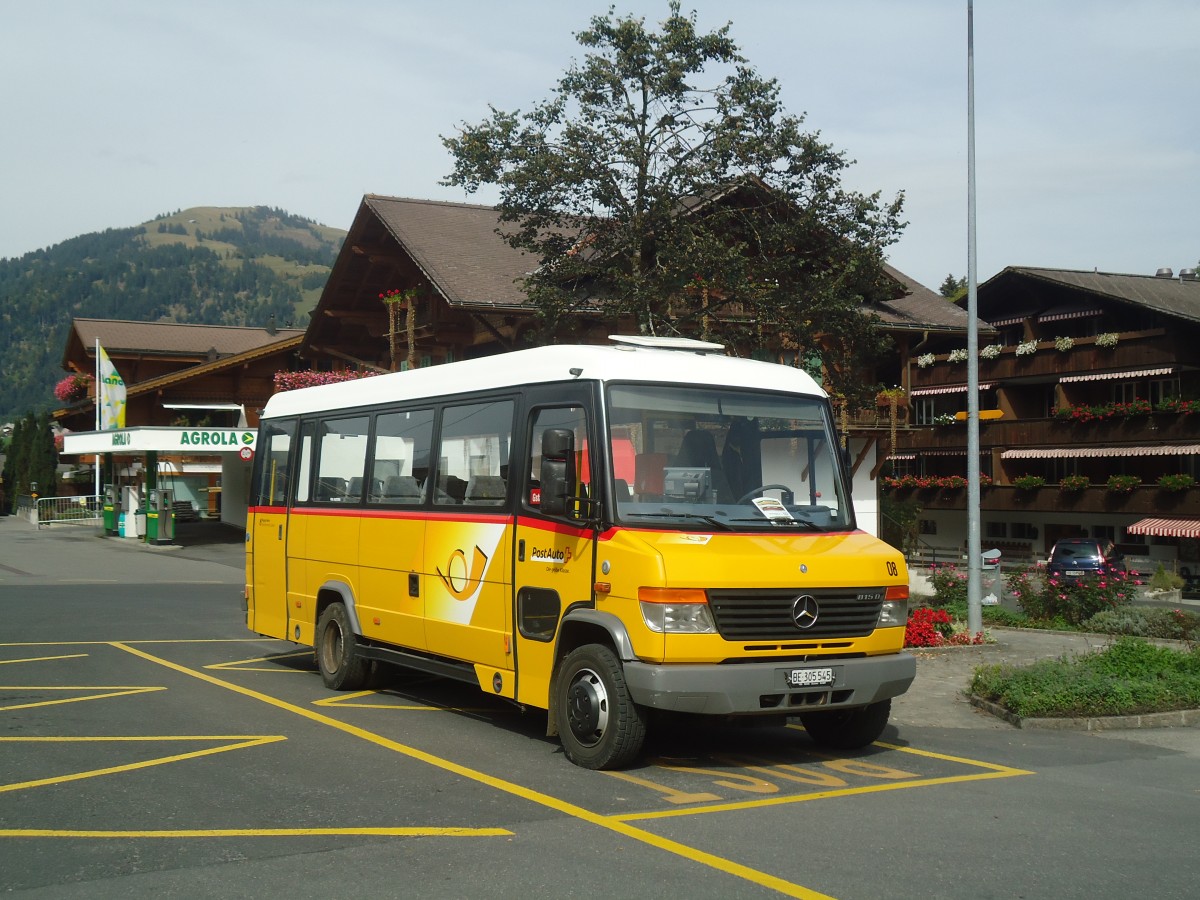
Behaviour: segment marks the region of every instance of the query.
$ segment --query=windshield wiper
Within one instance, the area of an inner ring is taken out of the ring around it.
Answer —
[[[810,530],[823,530],[823,526],[809,520],[793,518],[791,519],[775,519],[763,517],[764,518],[743,518],[728,520],[733,523],[748,523],[764,525],[770,525],[776,527],[800,527]]]
[[[631,518],[639,517],[644,518],[673,518],[689,520],[699,520],[723,530],[732,530],[729,520],[721,519],[709,515],[683,511],[664,511],[660,512],[634,512],[626,513],[624,517]]]

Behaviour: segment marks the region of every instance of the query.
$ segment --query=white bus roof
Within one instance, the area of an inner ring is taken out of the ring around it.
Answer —
[[[809,374],[790,366],[730,357],[710,351],[720,345],[675,343],[647,346],[641,341],[610,346],[584,345],[554,345],[343,382],[282,392],[271,396],[262,414],[264,419],[355,407],[444,397],[481,390],[570,380],[610,382],[617,381],[719,386],[776,391],[822,397],[826,395]]]

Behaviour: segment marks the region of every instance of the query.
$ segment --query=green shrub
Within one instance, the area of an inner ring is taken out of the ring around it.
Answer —
[[[1148,584],[1149,588],[1153,590],[1178,590],[1183,588],[1186,582],[1183,578],[1173,572],[1167,572],[1162,563],[1159,563],[1155,571]]]
[[[1104,609],[1114,609],[1128,604],[1133,598],[1135,589],[1132,581],[1123,573],[1113,573],[1086,579],[1075,585],[1069,585],[1050,577],[1038,566],[1028,565],[1005,577],[1006,588],[1016,595],[1021,608],[1029,618],[1043,624],[1051,624],[1058,620],[1074,627]]]
[[[981,606],[981,618],[985,625],[1005,627],[1021,627],[1030,625],[1028,617],[1019,611],[1010,610],[1000,606],[989,606]],[[966,621],[968,617],[968,601],[965,596],[961,599],[940,606],[946,610],[955,621]]]
[[[1135,714],[1200,707],[1200,649],[1184,652],[1149,644],[1139,639],[1122,637],[1102,651],[1070,659],[1043,660],[1026,667],[991,665],[977,668],[971,682],[970,691],[1023,717],[1076,717]]]
[[[1200,614],[1185,610],[1146,607],[1122,607],[1117,609],[1103,610],[1086,620],[1081,626],[1084,630],[1102,634],[1123,635],[1148,638],[1193,641],[1200,637]]]
[[[967,591],[968,571],[953,564],[934,564],[929,571],[929,579],[934,591],[934,595],[931,605],[938,607],[943,607],[960,602],[965,605],[967,601]]]

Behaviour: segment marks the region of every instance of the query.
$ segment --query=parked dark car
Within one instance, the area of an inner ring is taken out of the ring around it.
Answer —
[[[1052,548],[1047,567],[1047,575],[1066,585],[1076,585],[1088,578],[1095,578],[1115,572],[1125,575],[1126,567],[1124,558],[1111,541],[1085,538],[1071,538],[1058,540]]]

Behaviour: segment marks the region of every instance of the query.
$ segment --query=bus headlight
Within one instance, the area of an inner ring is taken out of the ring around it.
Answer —
[[[712,619],[705,592],[698,589],[673,589],[639,588],[639,599],[642,616],[648,628],[655,633],[708,634],[717,633]]]
[[[893,586],[888,588],[877,619],[876,628],[895,627],[905,627],[907,623],[907,617],[909,590],[907,586]]]

